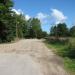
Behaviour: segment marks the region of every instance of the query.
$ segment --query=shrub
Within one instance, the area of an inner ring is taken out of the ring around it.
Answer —
[[[50,43],[55,44],[60,44],[64,45],[68,43],[69,41],[69,39],[68,38],[58,37],[60,38],[53,37],[49,37],[48,39],[47,37],[47,41]]]
[[[68,47],[68,49],[67,56],[71,58],[75,58],[75,43],[70,43]]]
[[[66,47],[62,50],[60,51],[62,51],[61,54],[62,56],[72,58],[70,59],[75,59],[75,42],[71,37],[72,41],[71,39],[67,44],[65,44]]]

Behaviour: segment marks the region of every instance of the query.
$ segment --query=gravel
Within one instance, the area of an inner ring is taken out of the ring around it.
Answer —
[[[15,43],[7,44],[0,44],[0,75],[68,75],[68,73],[64,70],[63,66],[63,62],[61,60],[61,58],[60,58],[53,53],[52,50],[48,49],[42,41],[43,40],[31,39],[25,39],[21,40]]]

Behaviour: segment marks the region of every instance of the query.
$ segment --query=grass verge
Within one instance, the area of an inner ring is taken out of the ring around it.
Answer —
[[[49,42],[45,41],[45,43],[48,48],[52,49],[53,52],[62,57],[63,57],[63,60],[64,60],[64,67],[70,73],[70,75],[75,75],[75,59],[71,59],[72,58],[66,57],[64,56],[65,54],[64,53],[65,53],[66,50],[68,46],[68,45],[65,44],[61,44],[61,43],[49,43]],[[73,40],[73,39],[72,39]],[[63,54],[64,54],[64,55]]]

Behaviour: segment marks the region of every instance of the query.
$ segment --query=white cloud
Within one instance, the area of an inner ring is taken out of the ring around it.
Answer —
[[[52,12],[51,15],[55,22],[55,24],[61,23],[66,22],[64,21],[68,18],[65,16],[64,16],[63,12],[60,11],[56,9],[51,9]]]
[[[42,24],[47,23],[48,15],[41,12],[37,14],[36,17],[37,18],[40,20]]]
[[[23,11],[21,9],[15,10],[17,9],[12,9],[12,11],[13,11],[18,15],[23,14]]]
[[[31,18],[29,15],[25,15],[25,19],[28,20]]]
[[[15,10],[17,9],[12,9],[12,11],[14,11],[17,15],[24,14],[22,10],[21,9]],[[26,21],[27,19],[28,21],[31,17],[27,14],[25,16]]]
[[[38,13],[36,17],[39,19],[42,19],[40,20],[47,18],[47,15],[41,12],[39,13]]]
[[[41,24],[48,24],[52,21],[51,20],[56,24],[66,22],[64,21],[68,18],[65,16],[64,16],[63,12],[60,11],[56,9],[51,9],[52,13],[51,11],[51,15],[40,12],[35,15],[35,18],[38,18],[41,22]],[[12,12],[13,10],[16,14],[21,15],[19,14],[24,14],[22,10],[21,9],[15,10],[17,9],[12,9]],[[28,20],[32,17],[28,14],[26,14],[25,17],[26,20]]]

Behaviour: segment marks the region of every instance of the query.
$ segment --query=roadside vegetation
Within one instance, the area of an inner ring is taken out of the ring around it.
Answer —
[[[22,38],[39,38],[39,39],[44,37],[48,34],[44,31],[42,31],[41,24],[40,20],[36,18],[30,18],[28,21],[25,16],[25,15],[21,13],[19,14],[18,14],[14,11],[13,10],[14,3],[13,0],[0,0],[0,43],[11,42],[13,40],[15,40],[15,38],[21,39]]]
[[[58,24],[58,25],[51,28],[50,36],[48,38],[47,37],[45,42],[47,46],[47,47],[53,50],[53,52],[54,52],[58,55],[62,57],[64,61],[64,65],[65,69],[67,69],[70,73],[70,75],[75,75],[75,27],[73,26],[72,28],[68,29],[66,24],[62,23],[64,24]]]

